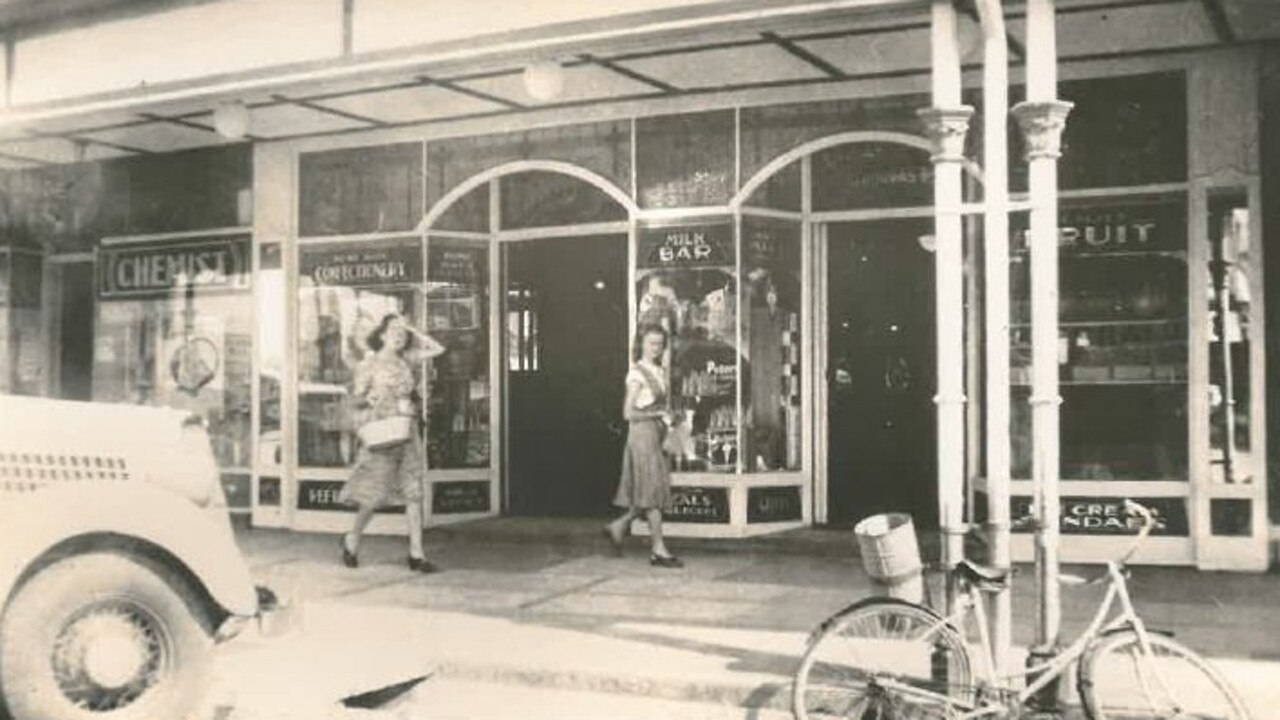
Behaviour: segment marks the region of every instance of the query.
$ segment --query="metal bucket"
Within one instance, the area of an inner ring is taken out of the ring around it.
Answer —
[[[888,513],[870,516],[857,523],[854,529],[864,568],[876,589],[878,594],[919,603],[923,600],[923,585],[922,564],[913,522],[911,516],[903,513]]]

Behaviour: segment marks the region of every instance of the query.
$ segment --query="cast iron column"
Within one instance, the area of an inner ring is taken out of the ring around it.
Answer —
[[[1032,340],[1032,366],[1033,480],[1038,523],[1035,548],[1039,591],[1039,607],[1035,650],[1044,652],[1058,645],[1061,611],[1059,580],[1059,523],[1060,507],[1059,396],[1058,199],[1057,161],[1060,155],[1061,134],[1072,104],[1058,100],[1053,0],[1027,0],[1027,100],[1012,109],[1026,140],[1031,202],[1030,241]]]
[[[950,0],[935,0],[932,7],[932,107],[918,111],[932,144],[932,160],[934,164],[935,240],[937,368],[937,462],[939,522],[943,537],[941,561],[949,567],[963,558],[964,522],[965,419],[964,414],[964,327],[963,258],[961,213],[964,143],[973,108],[961,104],[961,83],[955,11]]]

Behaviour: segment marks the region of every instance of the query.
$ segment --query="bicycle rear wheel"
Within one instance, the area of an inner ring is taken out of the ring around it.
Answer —
[[[967,702],[972,693],[971,665],[966,645],[959,633],[934,612],[922,606],[898,600],[877,598],[857,603],[824,622],[815,633],[796,672],[793,685],[793,713],[798,720],[924,720],[948,717],[951,701]]]
[[[1248,720],[1248,713],[1242,701],[1222,675],[1193,651],[1168,637],[1150,633],[1146,635],[1151,651],[1150,657],[1142,651],[1137,633],[1131,630],[1112,633],[1098,641],[1082,660],[1078,689],[1087,714],[1094,720],[1164,719],[1191,720]]]

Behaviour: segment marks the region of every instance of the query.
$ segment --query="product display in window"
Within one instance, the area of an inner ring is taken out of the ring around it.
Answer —
[[[653,324],[664,328],[672,339],[666,364],[670,377],[672,411],[684,419],[689,437],[667,447],[677,470],[706,470],[732,472],[736,470],[739,452],[737,397],[739,355],[736,345],[737,293],[732,271],[713,268],[688,268],[684,269],[641,271],[638,283],[638,327]]]
[[[1125,479],[1186,480],[1188,344],[1185,206],[1179,199],[1140,198],[1064,208],[1061,214],[1058,367],[1063,404],[1061,412],[1061,469],[1065,479],[1096,480]],[[1012,271],[1011,381],[1015,387],[1014,475],[1030,478],[1030,411],[1026,404],[1032,380],[1028,255],[1021,235],[1015,238]]]
[[[800,466],[801,435],[800,422],[801,389],[800,320],[800,229],[798,224],[746,216],[742,220],[744,272],[742,331],[749,370],[749,392],[743,392],[745,425],[744,432],[748,453],[744,467],[747,471],[797,470]]]
[[[251,465],[252,299],[249,266],[249,240],[245,235],[110,246],[100,251],[96,334],[94,341],[93,395],[95,400],[163,406],[191,410],[207,424],[216,459],[223,470],[245,470]]]
[[[422,278],[420,237],[381,243],[329,243],[301,247],[298,305],[298,463],[304,467],[349,467],[356,451],[355,428],[350,392],[355,368],[370,351],[365,344],[368,335],[387,314],[401,314],[417,327],[420,292],[416,289]]]
[[[432,361],[428,397],[427,453],[430,467],[438,469],[488,467],[490,458],[490,422],[488,252],[487,241],[470,241],[432,237],[428,247],[428,275],[426,304],[428,333],[446,348],[446,352]]]

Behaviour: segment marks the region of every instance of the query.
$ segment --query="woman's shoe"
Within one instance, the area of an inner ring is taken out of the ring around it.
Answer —
[[[408,556],[407,563],[410,570],[418,573],[429,574],[438,572],[442,569],[432,563],[425,558],[416,558],[412,556]]]
[[[611,527],[607,525],[601,530],[609,541],[613,556],[618,557],[622,557],[623,553],[623,541],[621,537],[615,535]]]
[[[669,555],[665,555],[651,554],[650,563],[652,566],[666,568],[680,568],[684,567],[683,562],[677,557]]]
[[[348,568],[357,568],[359,564],[357,555],[348,548],[347,541],[347,535],[340,536],[341,555],[343,564]]]

